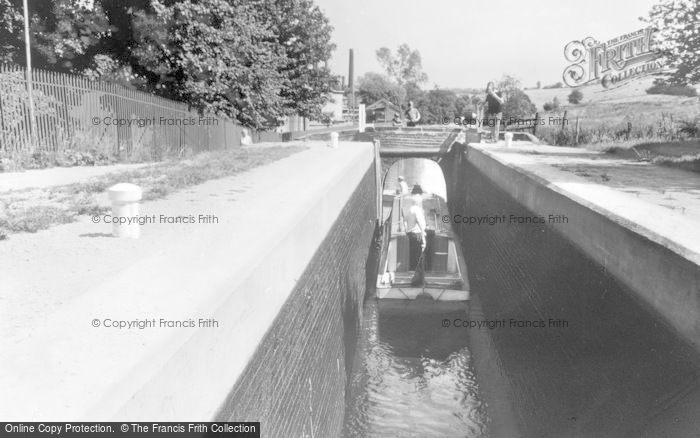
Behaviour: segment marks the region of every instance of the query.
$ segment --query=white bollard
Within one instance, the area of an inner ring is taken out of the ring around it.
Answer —
[[[241,145],[243,146],[247,146],[252,144],[253,142],[248,130],[248,129],[243,128],[241,135]]]
[[[358,130],[360,133],[364,133],[366,128],[366,111],[365,106],[364,104],[360,104],[358,108]]]
[[[140,232],[140,226],[137,218],[139,214],[139,202],[142,197],[142,190],[139,186],[128,183],[120,183],[113,186],[108,189],[108,195],[112,205],[112,233],[114,237],[139,238]],[[128,218],[133,218],[130,224]]]
[[[504,134],[505,142],[505,147],[511,147],[512,143],[513,134],[509,132],[508,132]]]
[[[330,134],[331,141],[330,146],[332,148],[338,148],[339,142],[339,135],[337,132],[333,132],[331,133]]]

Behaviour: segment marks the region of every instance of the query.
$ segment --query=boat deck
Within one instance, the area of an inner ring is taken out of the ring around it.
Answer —
[[[411,262],[410,242],[405,230],[404,218],[413,202],[411,194],[393,195],[391,212],[385,226],[386,237],[383,248],[377,284],[377,298],[384,299],[414,300],[422,296],[427,296],[436,301],[465,301],[469,299],[469,289],[466,264],[462,254],[458,236],[453,232],[448,221],[443,220],[445,216],[450,217],[445,200],[439,196],[428,194],[423,194],[423,208],[425,212],[427,245],[425,251],[421,256],[423,269],[414,270],[409,266]]]

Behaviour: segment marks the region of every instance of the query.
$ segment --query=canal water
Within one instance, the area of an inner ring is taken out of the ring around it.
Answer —
[[[388,308],[370,295],[365,303],[357,348],[348,385],[344,437],[495,437],[504,422],[516,426],[520,437],[613,437],[638,436],[700,376],[696,357],[619,282],[548,225],[531,223],[511,226],[502,224],[458,227],[468,265],[472,294],[483,304],[478,316],[505,324],[476,330],[443,326],[443,320],[474,318],[463,308],[438,312],[426,302]],[[451,202],[452,213],[467,215],[532,215],[465,162],[461,169],[457,202]],[[474,339],[488,339],[477,347]]]
[[[453,331],[442,327],[441,322],[443,318],[464,319],[466,314],[464,309],[447,312],[434,312],[429,302],[415,302],[405,307],[389,308],[371,297],[365,305],[362,331],[350,384],[344,437],[486,437],[486,410],[479,393],[465,331]]]

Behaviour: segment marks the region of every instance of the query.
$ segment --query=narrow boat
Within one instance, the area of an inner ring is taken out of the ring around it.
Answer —
[[[452,229],[451,220],[447,206],[446,184],[441,168],[434,160],[419,158],[409,158],[396,161],[386,173],[383,185],[383,208],[384,236],[378,270],[376,294],[379,299],[414,300],[421,296],[429,297],[436,301],[469,301],[469,286],[466,266],[459,239]],[[411,245],[406,230],[410,206],[421,204],[426,224],[426,243],[424,251]],[[416,191],[422,192],[416,201]],[[406,185],[401,184],[400,178]]]

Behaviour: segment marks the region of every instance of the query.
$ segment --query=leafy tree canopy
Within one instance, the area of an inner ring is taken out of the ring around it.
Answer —
[[[470,97],[466,95],[462,95],[457,97],[454,104],[457,116],[471,116],[471,114],[475,109],[471,101]]]
[[[428,81],[427,75],[423,72],[421,56],[419,50],[413,50],[405,43],[398,47],[395,54],[388,47],[382,47],[376,51],[377,59],[390,77],[397,81],[400,86],[409,83],[419,85]]]
[[[536,112],[536,106],[531,101],[528,95],[522,90],[517,88],[511,90],[508,95],[503,106],[503,115],[504,119],[517,118],[532,118]]]
[[[100,39],[109,35],[113,29],[110,25],[101,4],[88,1],[66,0],[45,0],[30,2],[30,37],[33,63],[38,67],[49,67],[61,71],[70,71],[77,65],[79,66],[88,60],[87,52]],[[9,62],[26,63],[25,52],[23,10],[22,0],[0,0],[0,61]]]
[[[668,65],[675,70],[670,76],[669,80],[673,83],[679,85],[691,85],[700,83],[700,32],[699,28],[700,18],[700,2],[696,0],[661,0],[658,4],[654,5],[644,21],[651,24],[657,31],[654,36],[657,49],[665,58]]]
[[[363,101],[367,104],[371,104],[383,98],[399,106],[405,100],[406,92],[403,88],[394,82],[388,76],[373,72],[369,72],[359,78],[358,83],[358,92]]]
[[[421,56],[419,51],[411,49],[408,45],[404,43],[398,47],[395,53],[386,47],[382,47],[376,51],[376,55],[379,62],[382,66],[389,77],[405,90],[406,101],[401,103],[407,103],[407,101],[413,101],[416,103],[424,100],[424,91],[421,90],[420,85],[428,81],[428,75],[423,71]]]
[[[497,82],[497,88],[503,92],[503,96],[506,100],[517,90],[522,90],[522,85],[521,81],[514,76],[508,74],[504,74],[501,79],[501,80]]]
[[[454,91],[438,89],[434,89],[427,92],[427,93],[424,105],[425,107],[421,110],[424,114],[426,121],[430,121],[433,123],[440,123],[445,118],[452,120],[457,114],[457,110],[455,105],[457,101],[457,97]]]
[[[46,0],[30,2],[32,60],[36,67],[86,74],[91,77],[115,81],[166,97],[184,101],[203,111],[212,111],[254,128],[276,127],[282,117],[294,113],[318,119],[332,78],[324,63],[329,59],[334,46],[330,41],[332,29],[327,19],[312,0],[122,0],[118,2],[103,0]],[[24,63],[22,0],[0,0],[0,61]]]

